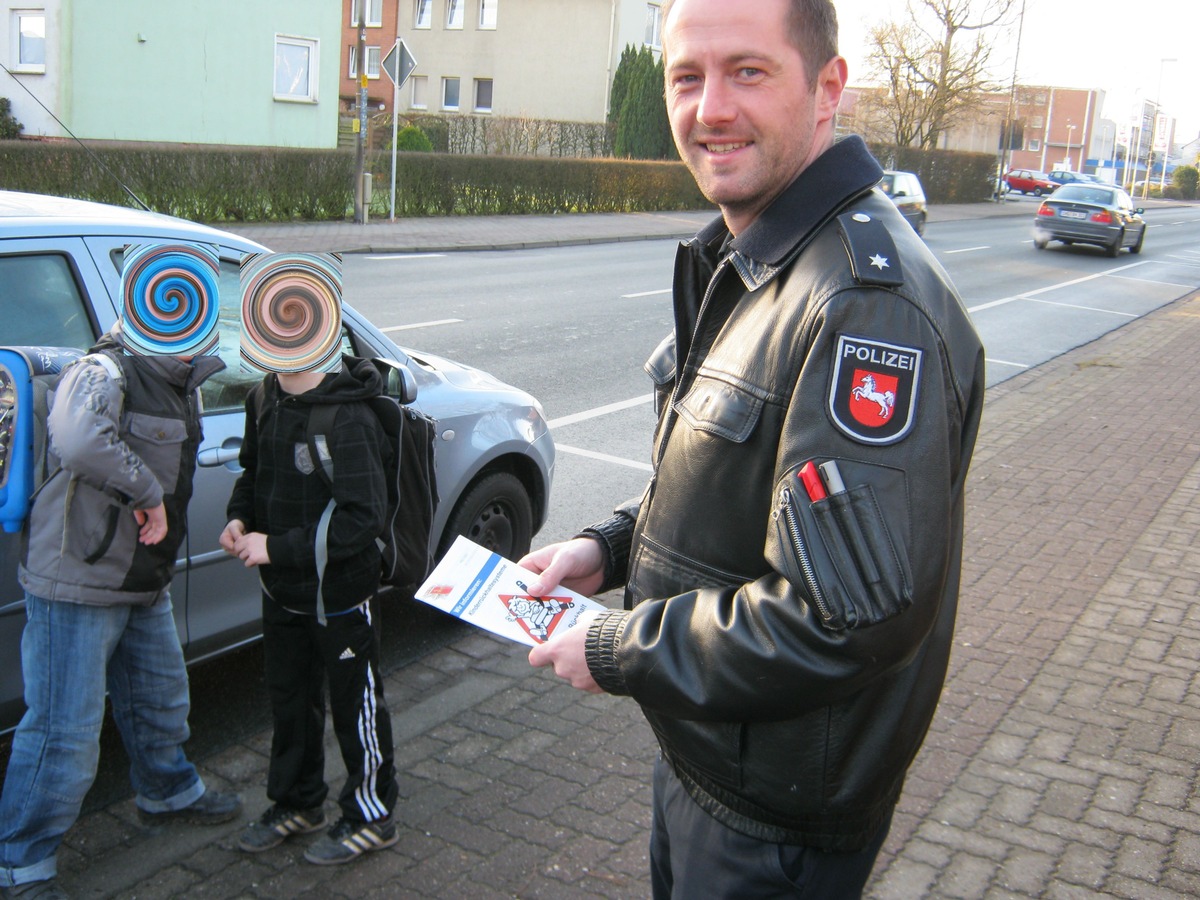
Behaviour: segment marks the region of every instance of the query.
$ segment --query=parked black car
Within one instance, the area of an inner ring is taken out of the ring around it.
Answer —
[[[1115,257],[1126,246],[1136,255],[1142,249],[1146,227],[1142,207],[1135,208],[1129,194],[1114,186],[1078,183],[1065,185],[1041,202],[1034,221],[1034,246],[1040,250],[1045,248],[1050,240],[1056,240],[1068,245],[1076,243],[1100,246],[1106,250],[1108,256]]]

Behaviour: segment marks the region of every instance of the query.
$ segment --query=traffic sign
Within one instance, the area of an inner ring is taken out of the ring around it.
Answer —
[[[402,86],[416,66],[416,61],[402,39],[397,39],[396,43],[382,61],[381,66],[397,87]]]

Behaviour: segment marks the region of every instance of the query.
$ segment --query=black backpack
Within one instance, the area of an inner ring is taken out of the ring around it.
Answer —
[[[381,586],[396,588],[411,596],[433,568],[431,540],[433,518],[438,502],[435,467],[436,421],[409,405],[416,397],[416,383],[404,365],[385,359],[368,359],[384,376],[386,394],[365,400],[378,419],[391,452],[384,465],[388,494],[385,528],[377,540],[382,555]],[[331,490],[336,475],[328,449],[328,435],[332,434],[338,405],[312,405],[306,432],[311,458]],[[319,521],[316,542],[318,580],[322,583],[327,557],[327,527],[336,504],[331,497]],[[256,418],[262,422],[261,391],[255,391]],[[344,355],[343,360],[352,370],[364,359]],[[318,616],[323,618],[323,597],[318,590]]]

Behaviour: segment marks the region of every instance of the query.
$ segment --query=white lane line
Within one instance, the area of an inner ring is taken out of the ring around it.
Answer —
[[[547,425],[552,429],[569,425],[597,417],[621,411],[641,405],[652,402],[654,394],[649,394],[614,403],[547,421]]]
[[[1026,300],[1031,299],[1041,294],[1116,274],[1116,273],[1150,264],[1152,261],[1147,260],[1132,263],[1102,272],[1051,285],[1035,290],[999,299],[968,308],[968,312],[972,313],[1000,306],[1019,300]]]
[[[1153,284],[1184,289],[1195,289],[1194,285],[1181,283],[1169,282],[1145,278],[1126,276],[1114,276],[1120,279],[1133,281],[1139,284]]]
[[[448,319],[434,320],[423,322],[397,326],[392,326],[379,329],[382,333],[389,333],[415,329],[442,325],[459,323],[464,320],[456,318],[450,318]]]
[[[410,254],[399,254],[369,255],[365,259],[377,261],[443,258],[448,254],[442,253],[412,253]]]
[[[1131,318],[1138,318],[1139,314],[1129,313],[1110,310],[1075,304],[1066,303],[1034,298],[1028,298],[1030,302],[1061,307],[1121,316]]]
[[[985,357],[985,362],[989,364],[994,364],[1025,369],[1029,368],[1030,365],[996,359],[988,357]]]
[[[950,255],[960,253],[973,252],[990,249],[990,246],[980,246],[976,247],[964,248],[961,249],[944,251],[944,255]]]
[[[658,290],[635,293],[621,295],[621,299],[632,299],[650,296],[653,296],[671,293],[671,289],[661,289],[663,290]]]
[[[601,461],[624,466],[652,473],[653,469],[650,463],[640,462],[610,455],[568,446],[555,442],[555,451],[574,454]]]

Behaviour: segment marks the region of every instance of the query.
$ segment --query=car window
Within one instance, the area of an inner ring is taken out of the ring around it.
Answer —
[[[41,345],[70,346],[86,351],[94,343],[96,330],[82,292],[67,258],[60,254],[32,254],[28,255],[0,256],[0,318],[4,323],[4,342],[11,345]]]

